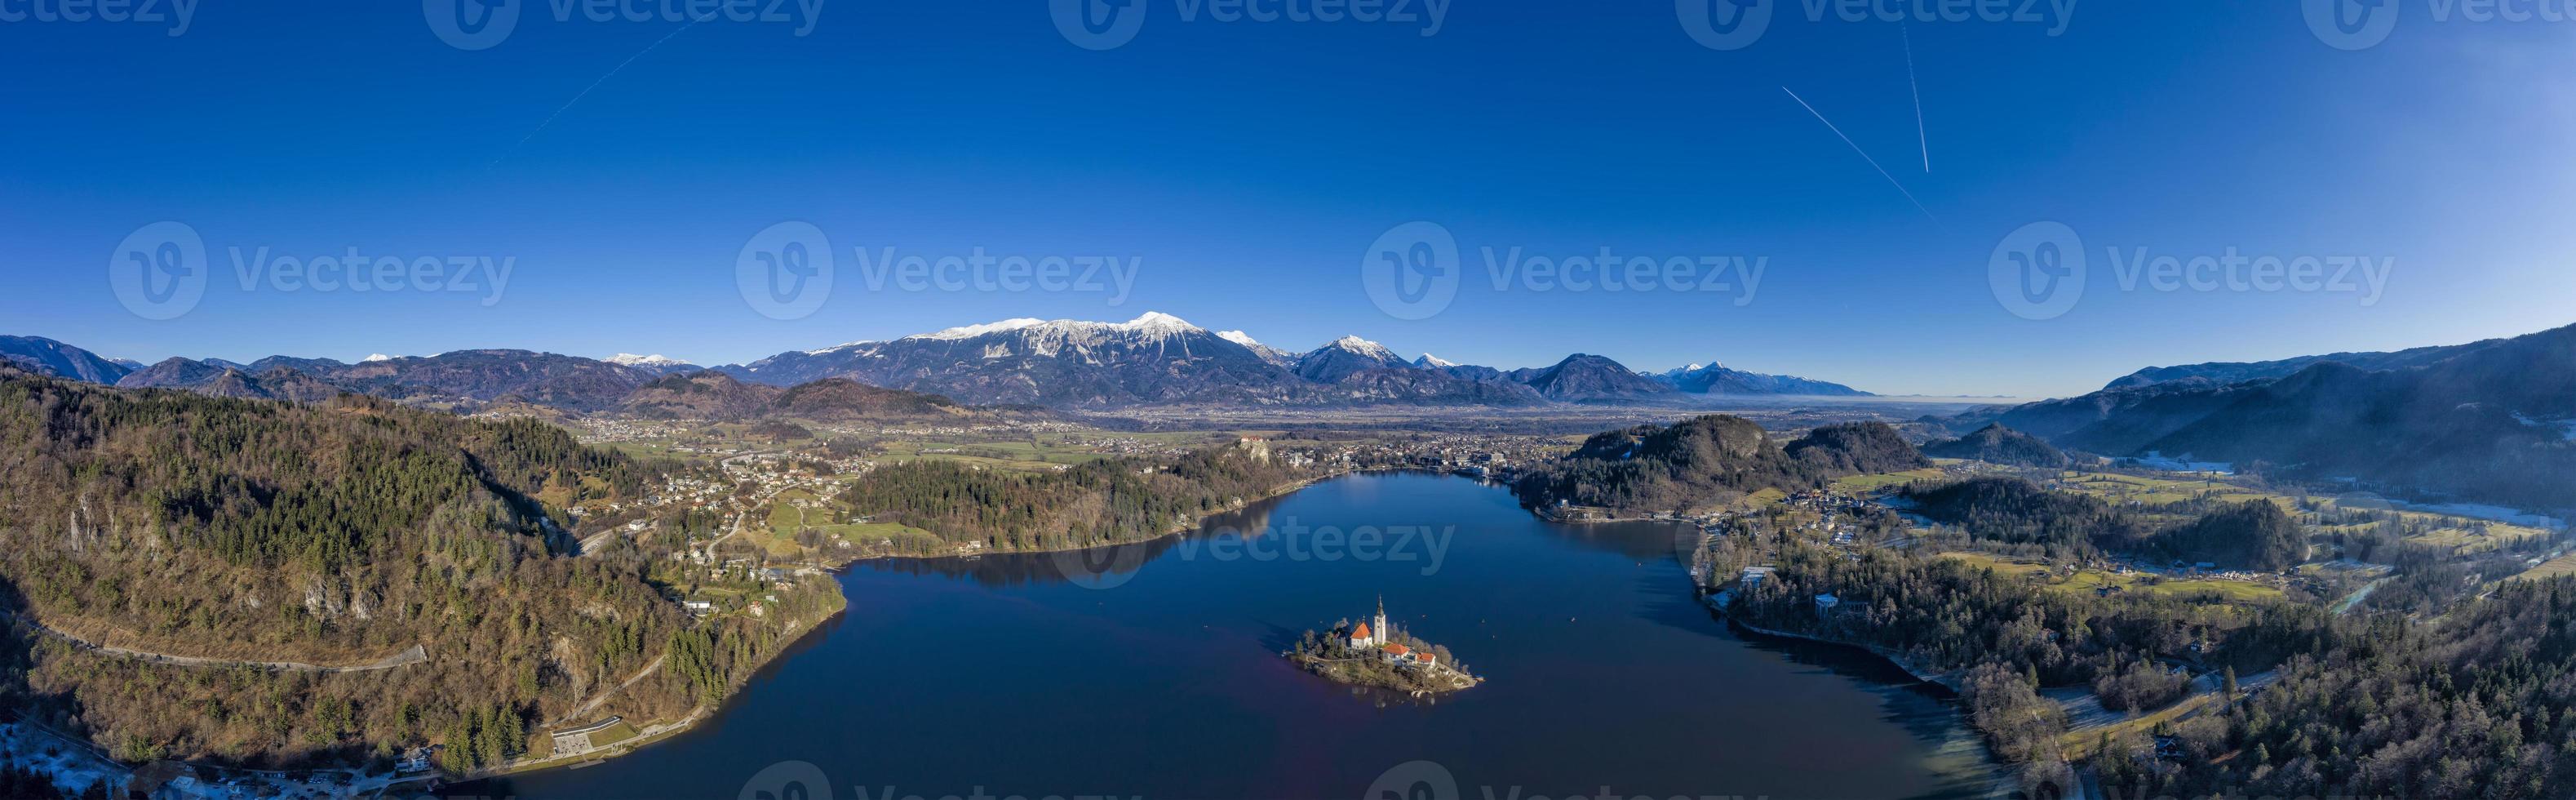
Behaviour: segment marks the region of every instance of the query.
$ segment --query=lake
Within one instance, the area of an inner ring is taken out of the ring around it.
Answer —
[[[1995,769],[1944,694],[1857,650],[1739,635],[1694,600],[1684,558],[1698,534],[1681,524],[1556,525],[1533,518],[1504,490],[1457,477],[1378,473],[1338,479],[1208,520],[1191,535],[1080,553],[865,562],[840,575],[850,608],[753,679],[714,719],[687,733],[607,763],[458,787],[463,794],[533,798],[775,798],[863,797],[1087,796],[1160,798],[1571,797],[1969,798],[1992,795]],[[1303,632],[1369,616],[1380,595],[1395,625],[1447,648],[1486,684],[1428,702],[1366,694],[1299,671],[1278,655]]]

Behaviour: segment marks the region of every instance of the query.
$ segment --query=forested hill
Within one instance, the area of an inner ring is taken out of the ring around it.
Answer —
[[[945,462],[922,461],[881,468],[849,489],[842,498],[861,513],[929,531],[948,544],[975,542],[1005,550],[1061,549],[1155,538],[1208,515],[1221,513],[1322,473],[1318,469],[1292,467],[1270,457],[1266,447],[1240,445],[1194,451],[1166,465],[1143,459],[1105,459],[1053,472],[1028,473],[968,468]]]
[[[1925,454],[1936,457],[1980,460],[1993,463],[2042,468],[2064,468],[2071,462],[2071,457],[2043,440],[1998,424],[1989,425],[1961,438],[1927,444],[1922,449]]]
[[[580,445],[563,432],[533,421],[478,422],[353,395],[310,405],[211,397],[178,391],[114,389],[0,370],[0,570],[0,604],[11,616],[0,658],[0,703],[108,747],[122,759],[205,758],[262,765],[357,760],[420,744],[448,743],[448,764],[468,767],[520,751],[539,721],[567,712],[689,637],[683,614],[642,578],[643,559],[561,557],[549,545],[572,503],[637,497],[654,468]],[[427,662],[370,672],[279,671],[171,664],[72,646],[71,639],[137,652],[218,661],[292,662],[329,667],[373,664],[421,647]],[[697,673],[639,685],[620,700],[635,718],[684,711],[698,699]]]
[[[1894,472],[1929,466],[1929,461],[1890,427],[1879,422],[1824,426],[1783,447],[1754,422],[1731,416],[1710,414],[1663,427],[1650,425],[1593,435],[1572,455],[1527,471],[1515,487],[1524,504],[1534,507],[1568,504],[1638,512],[1678,511],[1727,502],[1762,489],[1799,490],[1819,487],[1834,479],[1856,474]]]

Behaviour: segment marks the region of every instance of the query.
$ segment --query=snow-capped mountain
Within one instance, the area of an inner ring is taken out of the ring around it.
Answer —
[[[394,360],[396,356],[380,353],[373,353],[362,359],[360,363],[373,363]]]
[[[1656,377],[1684,392],[1695,394],[1729,395],[1871,396],[1845,385],[1793,376],[1771,375],[1736,370],[1715,363],[1705,365],[1695,364],[1662,373]]]
[[[1168,314],[1150,312],[1125,322],[1017,319],[954,328],[883,342],[856,342],[823,350],[785,353],[728,370],[753,381],[787,386],[827,377],[846,377],[872,385],[945,395],[972,403],[1024,403],[1068,407],[1099,407],[1178,402],[1278,403],[1298,400],[1304,389],[1294,375],[1249,347]]]
[[[603,360],[609,363],[650,372],[656,375],[663,375],[699,370],[697,366],[684,361],[658,354],[648,355],[640,355],[629,353],[620,353]]]
[[[1285,368],[1293,369],[1298,355],[1261,343],[1239,329],[1217,332],[1218,337],[1245,347],[1266,360]]]
[[[1374,369],[1409,368],[1413,366],[1381,344],[1354,336],[1345,336],[1299,357],[1295,372],[1308,380],[1323,383],[1333,383],[1358,372]]]
[[[815,350],[792,351],[714,371],[753,383],[784,388],[835,377],[886,389],[947,396],[967,405],[1025,404],[1077,410],[1184,404],[1330,407],[1354,405],[1513,406],[1552,402],[1689,404],[1695,394],[1862,394],[1837,384],[1700,365],[1659,374],[1639,373],[1604,357],[1577,355],[1549,367],[1507,371],[1449,361],[1427,353],[1407,361],[1380,343],[1349,335],[1299,355],[1271,347],[1238,330],[1214,332],[1168,314],[1150,312],[1124,322],[1015,318],[883,340],[860,340]],[[430,357],[374,355],[357,364],[276,355],[246,364],[214,359],[175,359],[136,371],[52,340],[0,336],[0,359],[49,375],[112,377],[120,385],[290,398],[344,391],[449,407],[524,403],[583,413],[616,410],[639,388],[662,377],[697,374],[700,368],[669,356],[621,353],[603,360],[508,349],[454,351]],[[679,414],[670,402],[654,407]]]

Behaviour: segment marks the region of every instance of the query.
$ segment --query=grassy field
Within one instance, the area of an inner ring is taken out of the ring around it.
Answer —
[[[2536,580],[2576,573],[2576,554],[2571,554],[2544,563],[2517,576],[2518,578]]]
[[[2221,480],[2204,477],[2176,478],[2152,477],[2123,474],[2066,472],[2061,479],[2069,490],[2095,496],[2116,505],[2134,501],[2150,505],[2190,501],[2214,491],[2220,501],[2233,503],[2261,499],[2288,501],[2285,496],[2257,491]]]
[[[2205,476],[2161,477],[2100,473],[2080,474],[2069,472],[2062,478],[2069,489],[2119,505],[2134,502],[2151,505],[2190,501],[2209,493],[2218,501],[2233,503],[2268,499],[2294,514],[2302,513],[2301,498],[2242,486],[2226,479]],[[2407,537],[2409,541],[2449,548],[2464,555],[2506,547],[2526,539],[2552,536],[2554,532],[2535,527],[2387,507],[2384,503],[2372,503],[2367,509],[2422,530]],[[2343,510],[2341,497],[2315,496],[2304,498],[2328,514]],[[2316,525],[2314,532],[2323,535],[2358,532],[2365,526]]]
[[[1903,472],[1854,476],[1835,481],[1835,487],[1848,493],[1860,493],[1874,491],[1892,486],[1898,486],[1918,481],[1937,480],[1947,476],[1943,470],[1937,466]]]
[[[2130,732],[2145,735],[2164,723],[2177,720],[2202,708],[2216,704],[2220,695],[2213,693],[2193,695],[2155,713],[2137,716],[2107,725],[2071,730],[2061,738],[2061,745],[2070,759],[2090,758],[2093,750],[2099,747],[2103,735],[2107,733],[2117,742]]]
[[[2052,573],[2047,565],[2008,560],[1985,554],[1968,552],[1951,552],[1940,555],[1991,569],[2002,575],[2028,576],[2041,581],[2050,589],[2071,594],[2095,593],[2106,587],[2126,592],[2142,592],[2175,597],[2194,597],[2213,594],[2232,602],[2282,598],[2284,593],[2280,589],[2262,584],[2243,581],[2199,579],[2168,579],[2149,584],[2147,573],[2122,574],[2096,570],[2081,570],[2068,577]]]

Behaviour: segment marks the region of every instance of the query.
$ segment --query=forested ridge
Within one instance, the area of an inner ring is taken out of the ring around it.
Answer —
[[[2162,512],[2185,513],[2204,506],[2190,521],[2157,529],[2136,512],[2114,508],[2099,499],[2077,493],[2048,490],[2022,478],[1983,476],[1954,482],[1908,485],[1900,495],[1928,519],[1959,526],[1975,541],[2035,547],[2049,558],[2090,557],[2107,551],[2196,564],[2206,562],[2233,569],[2275,572],[2293,568],[2305,560],[2309,551],[2307,534],[2286,509],[2268,500],[2180,503],[2157,507]]]
[[[2339,622],[2334,635],[2323,636],[2288,660],[2279,683],[2224,710],[2179,724],[2172,731],[2183,752],[2176,766],[2098,758],[2103,785],[2122,788],[2127,796],[2193,796],[2228,791],[2240,796],[2370,796],[2448,798],[2564,798],[2576,793],[2576,576],[2546,579],[2510,581],[2431,625],[2392,615]]]
[[[588,448],[542,422],[478,422],[353,395],[308,405],[211,397],[169,390],[119,390],[0,371],[0,574],[0,607],[14,614],[0,664],[0,694],[47,725],[95,740],[123,759],[190,757],[269,767],[385,758],[410,745],[445,744],[448,765],[470,769],[521,753],[539,728],[683,643],[704,643],[683,664],[620,694],[611,707],[636,718],[677,717],[774,645],[765,625],[722,620],[696,627],[646,579],[642,555],[578,559],[558,554],[576,502],[635,499],[663,467]],[[165,664],[89,650],[32,626],[130,650],[214,659],[365,665],[420,645],[428,662],[372,672],[326,673]],[[810,619],[839,603],[829,589],[783,598]]]
[[[847,490],[842,499],[860,514],[931,531],[949,543],[980,542],[997,549],[1056,549],[1154,538],[1204,516],[1227,511],[1292,484],[1321,475],[1317,470],[1293,468],[1266,457],[1266,451],[1237,446],[1198,450],[1169,462],[1139,458],[1103,459],[1047,473],[976,469],[947,462],[919,461],[881,468]]]
[[[1859,423],[1821,427],[1783,447],[1756,423],[1734,416],[1707,415],[1664,426],[1647,425],[1592,435],[1574,454],[1526,470],[1514,488],[1526,506],[1543,507],[1562,503],[1635,512],[1679,511],[1727,502],[1763,489],[1795,490],[1817,488],[1836,478],[1865,473],[1897,472],[1928,466],[1930,462],[1884,423]]]

